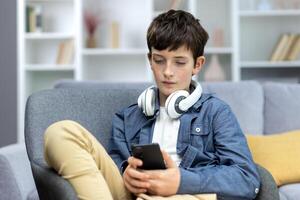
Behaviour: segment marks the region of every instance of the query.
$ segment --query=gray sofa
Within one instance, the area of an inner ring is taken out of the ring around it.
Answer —
[[[0,200],[39,200],[38,196],[31,171],[30,165],[26,151],[25,144],[24,143],[20,144],[14,144],[4,147],[0,148]]]
[[[76,199],[74,191],[68,182],[57,176],[55,172],[48,168],[43,158],[43,134],[46,128],[52,123],[59,120],[67,119],[71,119],[79,122],[95,135],[104,146],[107,146],[107,141],[109,137],[111,118],[115,111],[132,103],[136,102],[137,97],[143,89],[149,85],[148,83],[138,84],[116,84],[93,82],[81,82],[65,81],[56,85],[56,89],[39,92],[30,96],[27,102],[25,126],[25,136],[27,151],[40,199]],[[202,84],[205,92],[213,92],[223,99],[231,106],[237,117],[245,133],[258,134],[269,134],[296,129],[300,129],[300,121],[299,117],[300,109],[300,85],[270,83],[262,85],[253,81],[247,81],[238,83],[228,83],[230,82]],[[25,150],[15,151],[15,154],[23,154],[13,162],[9,161],[13,156],[0,148],[0,199],[38,199],[37,194],[33,183]],[[261,190],[257,199],[276,199],[276,189],[272,177],[263,169],[259,167],[260,173],[263,179],[263,184]],[[295,200],[300,198],[300,184],[290,184],[279,188],[280,200]],[[5,187],[6,179],[21,183],[9,187],[9,193]],[[273,191],[264,198],[259,195]],[[21,174],[18,167],[25,166]],[[28,187],[26,190],[22,189],[22,184]],[[15,197],[18,192],[23,194]],[[7,159],[1,159],[3,155]],[[24,179],[32,181],[25,182]]]

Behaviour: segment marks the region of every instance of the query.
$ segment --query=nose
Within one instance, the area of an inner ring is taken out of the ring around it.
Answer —
[[[167,62],[167,63],[164,69],[163,73],[165,77],[172,77],[174,74],[171,62]]]

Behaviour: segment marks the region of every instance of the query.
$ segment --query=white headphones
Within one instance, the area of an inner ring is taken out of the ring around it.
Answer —
[[[190,84],[195,88],[191,95],[185,90],[180,90],[173,92],[175,93],[170,94],[166,101],[165,105],[167,114],[170,118],[175,119],[179,117],[198,101],[202,94],[202,89],[201,84],[195,81],[193,79]],[[155,95],[155,86],[151,86],[144,91],[143,92],[139,97],[138,100],[138,107],[142,109],[144,114],[147,116],[152,116],[154,115],[155,107],[156,93]]]

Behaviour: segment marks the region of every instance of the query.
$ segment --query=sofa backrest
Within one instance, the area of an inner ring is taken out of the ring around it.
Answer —
[[[44,165],[43,152],[43,136],[44,132],[48,126],[57,121],[68,119],[73,120],[78,122],[88,129],[106,148],[111,131],[111,121],[113,114],[122,108],[126,107],[131,104],[136,103],[138,95],[152,83],[110,83],[88,82],[69,82],[66,85],[62,83],[55,86],[58,89],[41,91],[30,96],[27,102],[25,121],[25,136],[26,144],[30,160]],[[257,82],[250,81],[239,83],[225,83],[203,84],[204,92],[215,92],[219,97],[227,102],[235,113],[245,133],[261,134],[263,129],[263,99],[262,88]]]
[[[232,110],[235,114],[239,122],[242,129],[245,134],[252,134],[259,135],[263,134],[264,120],[263,116],[264,108],[263,109],[264,103],[263,90],[261,85],[255,81],[243,81],[239,82],[229,82],[207,83],[203,83],[206,92],[213,93],[218,97],[223,100],[228,104],[229,104]]]
[[[264,93],[264,122],[264,133],[269,134],[278,133],[293,130],[300,129],[300,84],[278,83],[267,83],[263,85]]]
[[[254,81],[243,81],[241,82],[228,82],[206,83],[201,84],[205,93],[214,93],[218,97],[228,103],[237,117],[242,129],[244,133],[255,134],[263,134],[263,127],[264,122],[263,117],[263,91],[262,87],[258,82]],[[116,88],[131,89],[136,87],[140,84],[140,88],[145,88],[151,85],[151,83],[137,83],[133,84],[115,83],[102,83],[98,81],[82,81],[65,80],[58,82],[55,86],[55,88],[82,88],[87,89],[92,88],[101,89]]]

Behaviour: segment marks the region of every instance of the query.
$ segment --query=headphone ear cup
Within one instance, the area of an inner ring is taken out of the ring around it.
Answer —
[[[167,99],[165,104],[166,110],[167,113],[170,118],[175,119],[181,116],[181,114],[185,111],[183,111],[179,109],[179,105],[180,101],[188,97],[189,95],[190,94],[186,91],[184,90],[180,90],[171,94]]]
[[[143,111],[143,113],[147,116],[152,116],[154,115],[155,107],[155,92],[153,88],[148,88],[139,96],[138,101],[138,107],[140,107]]]
[[[137,104],[138,102],[138,107],[142,109],[143,109],[143,104],[145,100],[144,99],[145,94],[146,90],[145,90],[139,95],[138,99]]]

